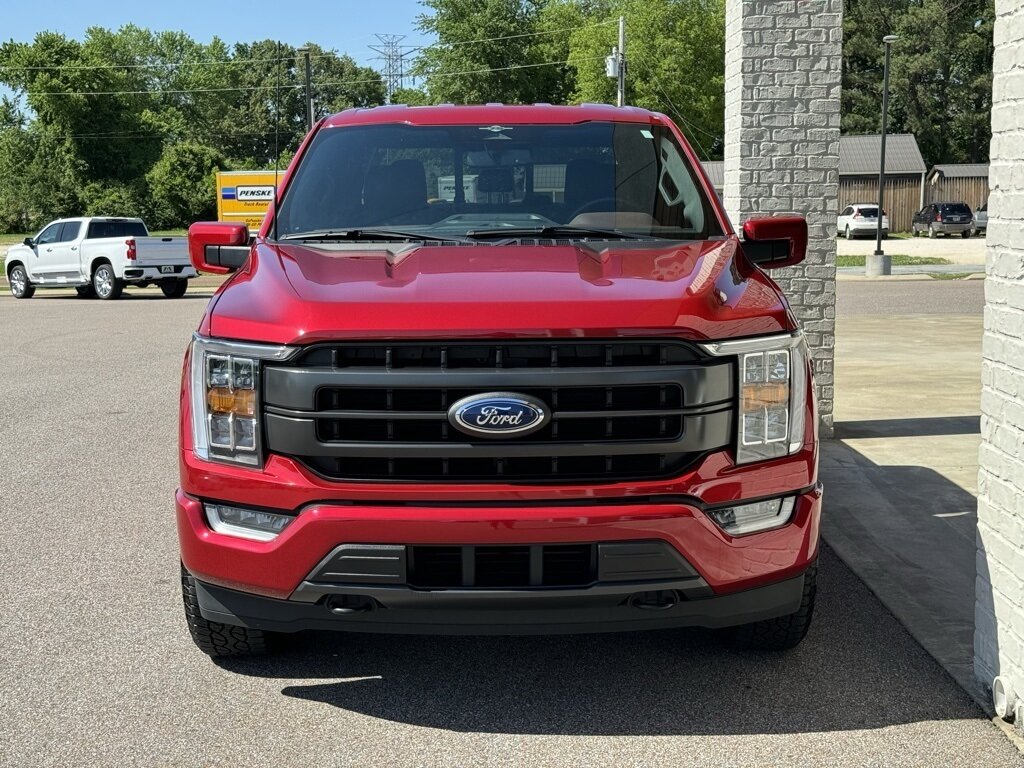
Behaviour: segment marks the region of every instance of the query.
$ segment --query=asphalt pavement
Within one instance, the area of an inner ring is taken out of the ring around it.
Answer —
[[[29,302],[0,297],[2,345],[0,430],[1,598],[5,610],[0,626],[0,766],[417,765],[1024,766],[1021,755],[964,692],[829,549],[823,551],[817,616],[805,644],[788,654],[760,654],[724,649],[711,632],[685,631],[567,637],[457,638],[314,634],[295,638],[278,658],[214,663],[191,645],[182,615],[171,497],[176,484],[176,415],[181,356],[206,302],[204,295],[172,300],[137,290],[118,302],[80,300],[41,291]],[[867,292],[841,285],[839,315],[872,302],[957,302],[959,294],[931,298],[920,289]]]

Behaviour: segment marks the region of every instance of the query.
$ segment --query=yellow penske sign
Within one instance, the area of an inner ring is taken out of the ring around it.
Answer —
[[[225,171],[216,173],[218,220],[245,223],[253,234],[258,231],[273,198],[277,183],[281,174],[274,171]]]

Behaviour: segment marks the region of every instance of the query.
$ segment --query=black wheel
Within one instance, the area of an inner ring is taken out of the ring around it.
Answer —
[[[76,293],[79,298],[95,298],[96,294],[91,282],[89,285],[83,286],[76,286],[75,289]]]
[[[17,264],[10,269],[8,276],[9,286],[12,294],[15,298],[24,299],[31,298],[35,292],[35,287],[30,281],[23,265]]]
[[[806,635],[810,626],[813,615],[816,592],[817,562],[805,572],[802,598],[799,610],[792,614],[739,626],[733,630],[731,641],[735,647],[756,650],[789,650],[799,645]]]
[[[103,300],[111,300],[119,298],[122,293],[124,285],[122,281],[116,278],[113,269],[110,264],[102,263],[96,267],[92,277],[92,286],[96,296]]]
[[[961,235],[963,239],[968,239],[971,235],[970,231],[962,231]]]
[[[852,238],[850,227],[847,225],[845,229],[845,239],[847,240],[851,240]]]
[[[208,621],[201,616],[194,579],[182,566],[181,571],[182,590],[185,616],[191,637],[197,647],[211,657],[263,655],[267,652],[268,634],[260,630]]]
[[[928,230],[928,236],[930,239],[934,239],[938,236],[933,224],[932,226],[930,223]]]
[[[184,279],[178,279],[176,280],[168,280],[160,282],[160,288],[166,298],[180,298],[185,295],[188,285],[188,281]]]

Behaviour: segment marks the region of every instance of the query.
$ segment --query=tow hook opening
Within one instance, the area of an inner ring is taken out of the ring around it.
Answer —
[[[370,612],[377,607],[376,601],[372,598],[367,596],[339,594],[329,596],[325,602],[326,607],[335,615],[343,616]]]
[[[633,608],[650,611],[661,611],[668,610],[676,606],[680,601],[680,597],[678,592],[674,590],[660,590],[656,591],[649,591],[632,594],[628,600],[628,605]]]

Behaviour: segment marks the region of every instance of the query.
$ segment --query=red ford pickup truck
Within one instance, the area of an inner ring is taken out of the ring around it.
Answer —
[[[812,372],[807,348],[783,294],[764,271],[804,259],[807,225],[797,216],[750,220],[737,235],[685,138],[664,114],[604,106],[454,106],[352,109],[321,121],[304,141],[282,181],[276,203],[252,244],[244,225],[197,222],[189,231],[190,258],[200,271],[233,273],[211,301],[186,355],[180,408],[180,488],[175,496],[186,619],[197,646],[210,655],[263,653],[277,634],[309,629],[422,633],[555,633],[699,626],[718,628],[746,647],[785,649],[803,640],[813,613],[821,495]]]

